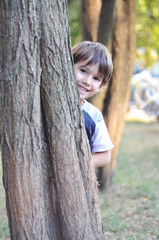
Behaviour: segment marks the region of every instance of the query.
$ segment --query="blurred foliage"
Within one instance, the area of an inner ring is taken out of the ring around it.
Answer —
[[[81,23],[81,1],[79,0],[73,0],[69,5],[69,22],[71,38],[72,46],[73,46],[82,40],[82,36]]]
[[[138,60],[146,67],[148,67],[154,64],[154,62],[158,61],[159,59],[159,46],[158,42],[159,36],[159,1],[157,0],[149,1],[151,0],[138,0],[136,1],[137,11],[137,22],[136,26],[137,42],[137,60]]]

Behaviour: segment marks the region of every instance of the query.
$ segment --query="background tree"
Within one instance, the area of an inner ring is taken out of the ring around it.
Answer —
[[[99,169],[98,175],[98,179],[100,183],[101,188],[103,189],[107,187],[111,184],[116,165],[116,160],[117,152],[120,140],[122,135],[128,103],[129,98],[130,82],[131,77],[133,68],[135,48],[135,0],[127,1],[119,0],[116,4],[115,24],[113,29],[112,48],[112,56],[114,64],[114,73],[111,81],[105,94],[105,99],[103,103],[103,114],[107,123],[108,128],[112,141],[116,147],[112,152],[112,156],[111,163],[107,166],[103,168]],[[84,16],[88,16],[83,18],[83,28],[84,34],[83,38],[88,37],[88,40],[96,41],[97,40],[104,44],[108,44],[111,30],[112,30],[115,1],[102,1],[101,11],[98,15],[98,10],[97,12],[97,19],[100,15],[100,19],[94,21],[100,23],[97,30],[97,25],[90,19],[94,19],[93,11],[90,11],[91,7],[91,1],[87,0],[83,0],[82,10],[84,11]],[[97,105],[96,101],[101,103],[102,101],[100,96],[92,100],[94,104],[100,108],[102,108]],[[98,5],[94,2],[93,9],[98,9]],[[94,37],[97,32],[99,36]],[[87,28],[90,31],[86,31]],[[91,29],[96,29],[94,31]]]
[[[114,12],[116,1],[117,0],[102,0],[102,8],[101,8],[99,24],[98,29],[98,41],[102,43],[107,46],[108,46],[109,42],[110,41],[113,29],[114,21]]]
[[[82,9],[81,7],[82,15],[82,23],[83,39],[86,40],[84,39],[91,41],[98,41],[106,45],[108,45],[112,31],[114,10],[116,0],[95,0],[97,1],[89,0],[82,0]]]
[[[102,4],[101,0],[82,0],[82,4],[81,8],[82,14],[82,22],[83,40],[95,41],[93,42],[97,41],[98,37],[98,28],[100,16],[101,8],[101,4]]]
[[[67,2],[63,0],[59,1],[37,0],[23,2],[18,0],[7,1],[1,0],[0,5],[0,26],[1,30],[0,41],[0,63],[1,71],[0,78],[1,104],[2,136],[2,157],[4,186],[6,194],[7,210],[11,235],[11,239],[19,240],[24,239],[69,239],[85,239],[100,240],[105,238],[102,230],[95,178],[93,169],[91,165],[87,139],[81,114],[79,101],[74,77],[69,34],[69,30],[67,22]]]
[[[113,76],[108,86],[107,93],[104,101],[103,114],[105,118],[112,141],[114,143],[115,147],[112,152],[112,155],[110,164],[99,170],[98,180],[101,182],[101,188],[103,189],[108,187],[112,183],[112,179],[116,166],[116,158],[120,141],[122,135],[123,129],[125,122],[125,116],[128,108],[128,104],[130,88],[130,82],[133,70],[133,68],[135,53],[135,0],[126,1],[118,0],[116,4],[115,26],[113,31],[112,50],[112,55],[114,67],[114,71]]]
[[[145,67],[149,67],[153,65],[156,60],[157,62],[159,58],[158,41],[159,29],[158,31],[159,13],[159,9],[158,0],[155,0],[152,2],[145,0],[136,0],[136,17],[137,15],[136,24],[136,36],[137,40],[136,45],[136,60],[140,62]],[[116,1],[114,0],[102,0],[102,6],[100,16],[99,26],[98,33],[98,41],[105,43],[107,46],[107,43],[110,39],[110,35],[112,34],[112,23],[113,23],[112,19],[113,13],[112,15],[112,10]],[[82,40],[81,32],[81,21],[85,20],[81,15],[79,10],[81,1],[79,0],[73,0],[69,7],[70,11],[69,18],[70,18],[70,22],[72,41],[73,46],[78,42]],[[105,35],[105,40],[100,40],[100,31],[102,39]],[[94,3],[94,7],[95,9],[96,0]],[[94,22],[90,22],[91,26]],[[101,5],[101,0],[99,0],[99,1]],[[91,27],[92,30],[95,27]],[[85,0],[83,3],[87,1]]]
[[[158,29],[159,9],[158,1],[156,0],[152,2],[144,0],[136,0],[137,6],[136,10],[137,18],[136,26],[135,26],[137,42],[136,43],[136,52],[137,60],[143,64],[141,65],[149,67],[155,62],[153,61],[158,61],[158,42],[157,44],[159,31]],[[108,24],[108,19],[111,19],[110,13],[112,8],[115,1],[110,1],[106,0],[102,2],[102,6],[100,16],[99,26],[98,33],[98,41],[99,41],[107,45],[111,51],[111,41],[108,39],[105,40],[105,37],[112,35],[111,30],[114,28],[113,25],[110,28],[110,23]],[[92,99],[93,103],[101,110],[103,109],[104,101],[106,94],[106,90],[104,90],[99,93],[96,97]],[[75,14],[75,9],[79,9],[79,5],[78,8],[71,9],[70,15],[72,15],[72,11],[74,13],[73,15],[77,17],[75,22],[78,23],[78,29],[80,29],[80,15],[76,16],[78,12],[79,15],[79,11]],[[125,35],[131,28],[132,32],[133,38],[134,40],[134,26],[127,30],[124,30],[124,25],[122,20],[121,22],[121,26],[123,29],[121,33]],[[73,45],[83,38],[78,30],[78,40],[72,33],[72,39]],[[88,23],[83,16],[82,21],[83,25]],[[130,13],[130,15],[135,14],[135,6]],[[135,40],[131,41],[130,40],[130,44],[134,44],[134,47],[132,46],[135,50]],[[81,1],[73,0],[74,4],[79,4]],[[123,8],[122,6],[121,11],[127,11],[127,7]],[[120,67],[121,62],[115,66],[116,68]],[[71,29],[73,33],[75,32],[71,24]],[[124,76],[126,77],[127,73],[124,69]],[[87,11],[87,15],[91,14],[91,11]],[[126,0],[124,4],[129,4]],[[94,25],[94,22],[90,22],[90,24]],[[84,0],[83,4],[88,1]],[[88,15],[87,18],[92,19]],[[103,20],[106,16],[107,20]],[[85,26],[83,29],[89,28]],[[123,42],[122,36],[122,41],[125,45],[125,40]],[[129,80],[129,72],[127,78]],[[115,41],[113,45],[117,44]],[[131,48],[129,46],[128,52]],[[85,7],[86,11],[88,9]],[[135,24],[135,19],[133,24]],[[88,39],[91,40],[92,37]],[[113,75],[113,80],[115,77]],[[112,169],[112,174],[114,171]],[[118,48],[115,49],[118,51]],[[116,165],[116,162],[113,164]],[[112,20],[111,24],[113,24]],[[106,29],[110,29],[110,33],[109,30]],[[73,17],[71,16],[70,19]],[[131,50],[130,53],[131,56]],[[109,95],[112,96],[112,94]],[[109,46],[108,44],[109,41]],[[114,168],[115,170],[115,165]]]

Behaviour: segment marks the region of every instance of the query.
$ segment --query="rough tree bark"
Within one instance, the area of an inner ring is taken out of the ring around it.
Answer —
[[[1,69],[0,80],[0,98],[2,127],[2,153],[3,175],[11,239],[16,240],[46,240],[51,239],[58,240],[62,239],[69,240],[89,239],[90,240],[105,239],[102,229],[95,176],[90,160],[90,155],[78,97],[76,84],[74,80],[73,65],[71,53],[67,14],[66,0],[46,0],[42,2],[38,0],[27,1],[15,0],[10,1],[0,0],[0,26],[1,30],[0,41],[0,65]]]
[[[130,80],[132,75],[134,59],[135,55],[135,0],[119,0],[116,4],[116,18],[113,36],[113,40],[112,55],[114,66],[114,73],[109,85],[104,103],[103,114],[107,123],[108,128],[113,144],[114,142],[115,147],[112,153],[111,161],[109,165],[105,167],[100,169],[98,179],[101,185],[101,189],[106,189],[110,186],[112,182],[112,178],[116,167],[116,158],[119,144],[122,134],[125,121],[125,116],[127,111],[130,88]]]

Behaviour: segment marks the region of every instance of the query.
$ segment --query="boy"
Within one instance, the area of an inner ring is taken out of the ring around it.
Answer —
[[[89,98],[95,94],[100,91],[101,87],[107,83],[111,77],[113,70],[113,66],[111,57],[106,47],[99,43],[91,42],[87,41],[83,41],[74,46],[72,50],[74,60],[75,70],[75,74],[79,91],[81,108],[84,116],[86,130],[89,141],[92,154],[92,160],[94,167],[101,167],[107,164],[110,160],[110,150],[114,147],[111,141],[102,115],[100,111],[90,103],[85,100]]]

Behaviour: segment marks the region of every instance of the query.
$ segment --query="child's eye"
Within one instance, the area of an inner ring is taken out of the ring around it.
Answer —
[[[94,80],[97,81],[101,81],[101,79],[97,77],[94,77]]]
[[[86,70],[85,69],[81,69],[82,74],[83,73],[86,73]]]

